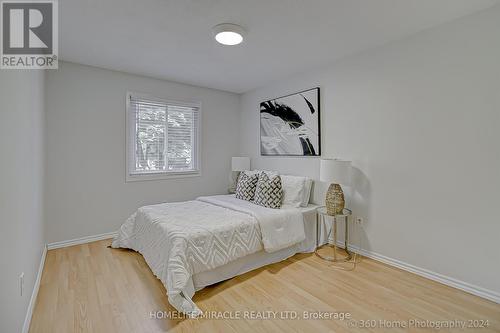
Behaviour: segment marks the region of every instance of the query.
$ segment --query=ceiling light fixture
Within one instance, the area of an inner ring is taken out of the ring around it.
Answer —
[[[241,43],[243,39],[245,33],[244,29],[240,26],[235,24],[228,23],[225,23],[214,26],[212,30],[213,30],[214,36],[217,42],[224,45],[237,45]]]

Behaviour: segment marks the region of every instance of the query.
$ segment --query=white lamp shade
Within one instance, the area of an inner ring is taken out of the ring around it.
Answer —
[[[340,160],[336,159],[321,159],[320,164],[320,181],[324,182],[331,183],[346,185],[350,185],[351,179],[351,161]]]
[[[232,157],[232,171],[239,171],[250,170],[250,158],[248,157]]]

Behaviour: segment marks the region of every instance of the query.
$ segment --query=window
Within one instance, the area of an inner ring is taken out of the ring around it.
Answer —
[[[127,177],[129,181],[138,180],[159,179],[199,175],[200,171],[199,162],[199,132],[200,104],[165,100],[128,93],[127,98],[127,160],[128,164]]]

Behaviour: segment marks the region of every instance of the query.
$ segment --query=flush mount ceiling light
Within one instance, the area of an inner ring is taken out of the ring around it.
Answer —
[[[228,23],[225,23],[214,26],[212,30],[213,30],[214,36],[217,42],[224,45],[237,45],[241,43],[243,39],[245,33],[244,29],[240,26],[235,24]]]

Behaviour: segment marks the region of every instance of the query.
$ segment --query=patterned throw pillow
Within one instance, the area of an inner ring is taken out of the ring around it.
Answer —
[[[263,206],[270,208],[280,208],[282,204],[283,194],[281,179],[279,175],[277,175],[271,178],[263,171],[259,176],[255,193],[254,203]]]
[[[244,171],[239,174],[237,185],[235,192],[235,197],[242,200],[253,201],[259,176],[258,174],[248,174]]]

